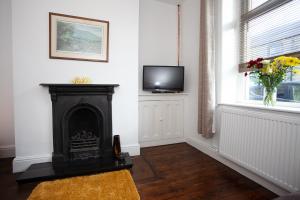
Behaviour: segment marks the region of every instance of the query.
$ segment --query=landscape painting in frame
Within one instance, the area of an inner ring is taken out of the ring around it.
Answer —
[[[49,54],[50,58],[59,59],[82,60],[87,61],[104,62],[108,62],[108,54],[109,22],[107,21],[67,15],[55,13],[49,13],[49,26],[50,30],[49,39],[50,50]]]

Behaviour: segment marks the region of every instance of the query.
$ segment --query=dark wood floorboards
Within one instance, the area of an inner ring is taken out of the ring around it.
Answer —
[[[264,200],[273,199],[276,195],[252,181],[234,171],[185,143],[155,147],[145,148],[141,149],[141,156],[134,157],[134,166],[132,170],[132,174],[136,184],[142,200],[165,200],[169,199],[182,200],[249,200]],[[19,185],[16,183],[14,177],[11,172],[11,165],[12,159],[0,159],[0,200],[8,199],[12,200],[16,199],[21,200],[26,199],[37,183],[30,183]]]

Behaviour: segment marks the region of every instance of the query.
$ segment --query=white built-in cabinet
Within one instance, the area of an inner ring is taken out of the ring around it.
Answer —
[[[142,147],[168,144],[182,142],[184,141],[184,98],[185,94],[172,94],[158,95],[152,94],[154,95],[139,95],[139,142]]]

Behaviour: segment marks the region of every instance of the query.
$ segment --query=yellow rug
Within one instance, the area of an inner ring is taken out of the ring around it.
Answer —
[[[140,198],[133,180],[129,171],[127,170],[118,171],[110,172],[94,175],[69,178],[52,181],[48,181],[38,184],[32,192],[28,199],[31,200],[139,200]]]

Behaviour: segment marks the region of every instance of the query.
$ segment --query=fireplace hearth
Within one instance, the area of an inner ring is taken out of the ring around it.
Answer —
[[[95,84],[42,84],[40,86],[49,87],[49,92],[51,96],[52,106],[53,132],[53,145],[52,162],[47,163],[35,164],[17,178],[17,182],[25,182],[35,180],[40,180],[80,175],[105,171],[109,171],[133,167],[128,153],[124,154],[125,159],[121,161],[116,159],[113,155],[112,144],[112,97],[114,92],[114,88],[120,86],[116,84],[107,84],[103,85]]]

